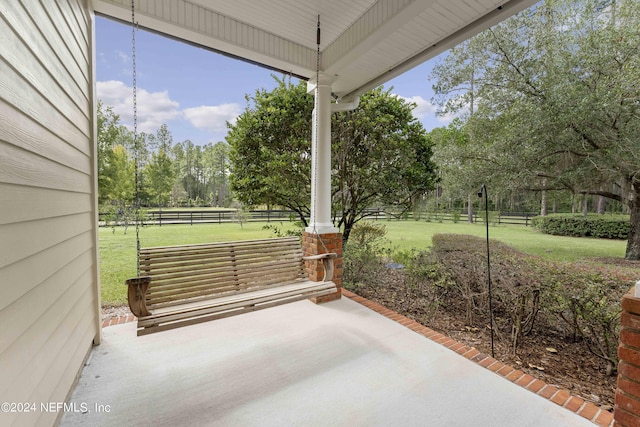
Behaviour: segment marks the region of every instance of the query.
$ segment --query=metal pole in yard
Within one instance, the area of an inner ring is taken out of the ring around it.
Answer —
[[[491,269],[490,258],[489,226],[488,197],[486,185],[484,183],[477,195],[481,198],[484,191],[485,201],[485,213],[486,235],[487,266],[488,295],[489,305],[489,318],[490,322],[491,344],[491,353],[492,357],[495,357],[494,352],[494,333],[493,320],[492,297]]]

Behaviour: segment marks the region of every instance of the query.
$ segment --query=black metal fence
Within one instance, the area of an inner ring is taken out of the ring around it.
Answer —
[[[246,211],[224,210],[167,210],[156,209],[145,211],[144,223],[149,225],[198,224],[215,223],[252,222],[293,221],[299,219],[296,212],[288,210],[252,210]],[[392,209],[376,208],[370,208],[365,211],[368,219],[375,220],[409,220],[439,222],[467,222],[467,214],[460,212],[408,212],[401,215],[394,213]],[[530,213],[516,213],[490,212],[489,220],[491,224],[504,224],[529,226],[532,218],[537,215]],[[103,226],[123,222],[105,213],[99,213],[99,224]],[[484,222],[484,217],[474,213],[473,222]]]

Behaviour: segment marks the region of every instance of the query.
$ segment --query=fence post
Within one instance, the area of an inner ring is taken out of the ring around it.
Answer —
[[[193,213],[194,212],[190,211],[190,225],[193,225]]]

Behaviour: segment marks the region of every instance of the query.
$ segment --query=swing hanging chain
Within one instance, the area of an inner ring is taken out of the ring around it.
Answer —
[[[135,0],[131,0],[132,45],[132,94],[133,116],[133,138],[134,160],[134,184],[135,200],[134,209],[136,237],[136,262],[137,276],[140,277],[140,235],[139,237],[140,228],[139,224],[140,218],[139,179],[139,158],[140,152],[138,144],[137,117],[137,88],[136,43],[136,36],[137,24],[135,18]]]
[[[318,198],[317,194],[318,166],[319,126],[319,87],[320,53],[321,34],[320,23],[320,16],[318,14],[316,39],[317,43],[316,62],[316,86],[314,100],[314,129],[315,149],[314,162],[314,182],[313,207],[313,232],[321,243],[325,253],[329,252],[321,236],[318,232],[316,226],[317,220]]]

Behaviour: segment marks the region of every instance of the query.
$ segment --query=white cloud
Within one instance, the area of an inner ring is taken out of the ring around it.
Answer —
[[[407,97],[397,96],[400,98],[408,102],[413,103],[416,105],[413,111],[414,117],[420,120],[424,118],[428,115],[434,115],[436,111],[436,107],[431,103],[420,96],[417,95],[409,98]]]
[[[213,106],[203,106],[188,108],[183,111],[184,116],[191,124],[197,128],[217,132],[226,132],[226,121],[234,124],[237,118],[241,113],[241,109],[240,104],[232,103]]]
[[[118,50],[116,53],[117,57],[124,63],[128,63],[127,64],[131,62],[130,57],[127,53]]]
[[[454,113],[450,112],[448,113],[438,114],[437,116],[437,120],[442,123],[449,123],[455,118],[460,116],[460,114],[458,113]]]
[[[182,115],[179,109],[179,103],[170,99],[168,91],[156,92],[149,92],[138,87],[137,94],[137,107],[138,129],[143,132],[154,133],[161,125]],[[133,115],[132,88],[121,81],[112,80],[96,83],[97,96],[105,104],[113,107],[113,111],[120,116],[121,123],[130,127],[133,125]]]

